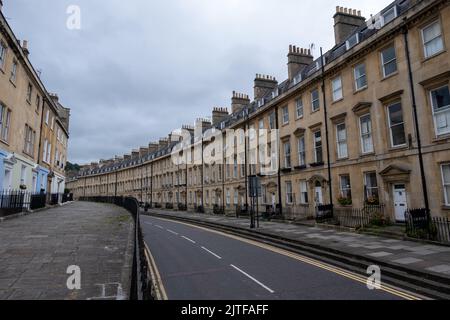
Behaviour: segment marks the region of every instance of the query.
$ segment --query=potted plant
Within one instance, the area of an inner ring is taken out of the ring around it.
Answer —
[[[366,204],[369,205],[379,205],[380,203],[378,197],[369,197],[368,199],[367,197]]]
[[[18,187],[22,190],[26,190],[27,188],[28,187],[24,184],[22,184]]]
[[[338,203],[342,206],[351,206],[352,204],[352,199],[350,198],[341,196],[341,197],[338,198]]]

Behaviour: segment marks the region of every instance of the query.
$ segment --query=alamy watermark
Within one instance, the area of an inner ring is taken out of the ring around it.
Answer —
[[[81,288],[81,270],[79,266],[75,265],[72,265],[67,268],[66,273],[70,275],[66,281],[66,285],[69,290],[80,290]]]
[[[80,6],[76,5],[71,5],[67,7],[66,12],[68,16],[66,21],[66,25],[67,29],[72,30],[80,30],[81,28],[81,10]]]
[[[377,290],[381,289],[381,268],[376,265],[372,265],[368,267],[367,272],[369,276],[366,283],[368,289],[371,290]]]

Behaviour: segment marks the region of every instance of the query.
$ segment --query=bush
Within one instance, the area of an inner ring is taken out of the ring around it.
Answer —
[[[372,214],[371,213],[370,223],[371,225],[378,226],[386,226],[390,224],[390,219],[380,212],[376,212]]]
[[[339,197],[338,199],[338,203],[342,206],[348,206],[352,205],[352,200],[351,198]]]

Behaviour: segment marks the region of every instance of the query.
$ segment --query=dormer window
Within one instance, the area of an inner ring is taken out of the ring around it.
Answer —
[[[272,92],[272,99],[276,98],[279,94],[279,89],[278,88],[276,89]]]
[[[383,26],[394,20],[398,15],[396,6],[393,7],[385,12],[381,15],[381,22],[382,26]]]
[[[262,99],[258,99],[257,101],[257,105],[259,109],[260,108],[264,105],[264,99],[260,98]]]
[[[360,42],[360,38],[359,33],[357,33],[352,36],[346,41],[346,49],[349,50],[355,46]]]
[[[293,80],[293,84],[296,85],[302,81],[302,75],[301,73],[297,75],[296,75]]]

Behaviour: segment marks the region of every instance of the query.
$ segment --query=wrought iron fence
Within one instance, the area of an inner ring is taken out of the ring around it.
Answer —
[[[7,216],[19,213],[37,209],[44,208],[46,204],[47,200],[47,195],[44,193],[35,193],[29,192],[22,190],[4,190],[0,192],[0,216]]]
[[[410,209],[405,212],[406,226],[406,231],[407,235],[414,238],[430,240],[439,242],[444,243],[450,243],[450,220],[445,217],[431,217],[431,220],[428,219],[430,215],[425,208],[420,208],[418,209]]]

